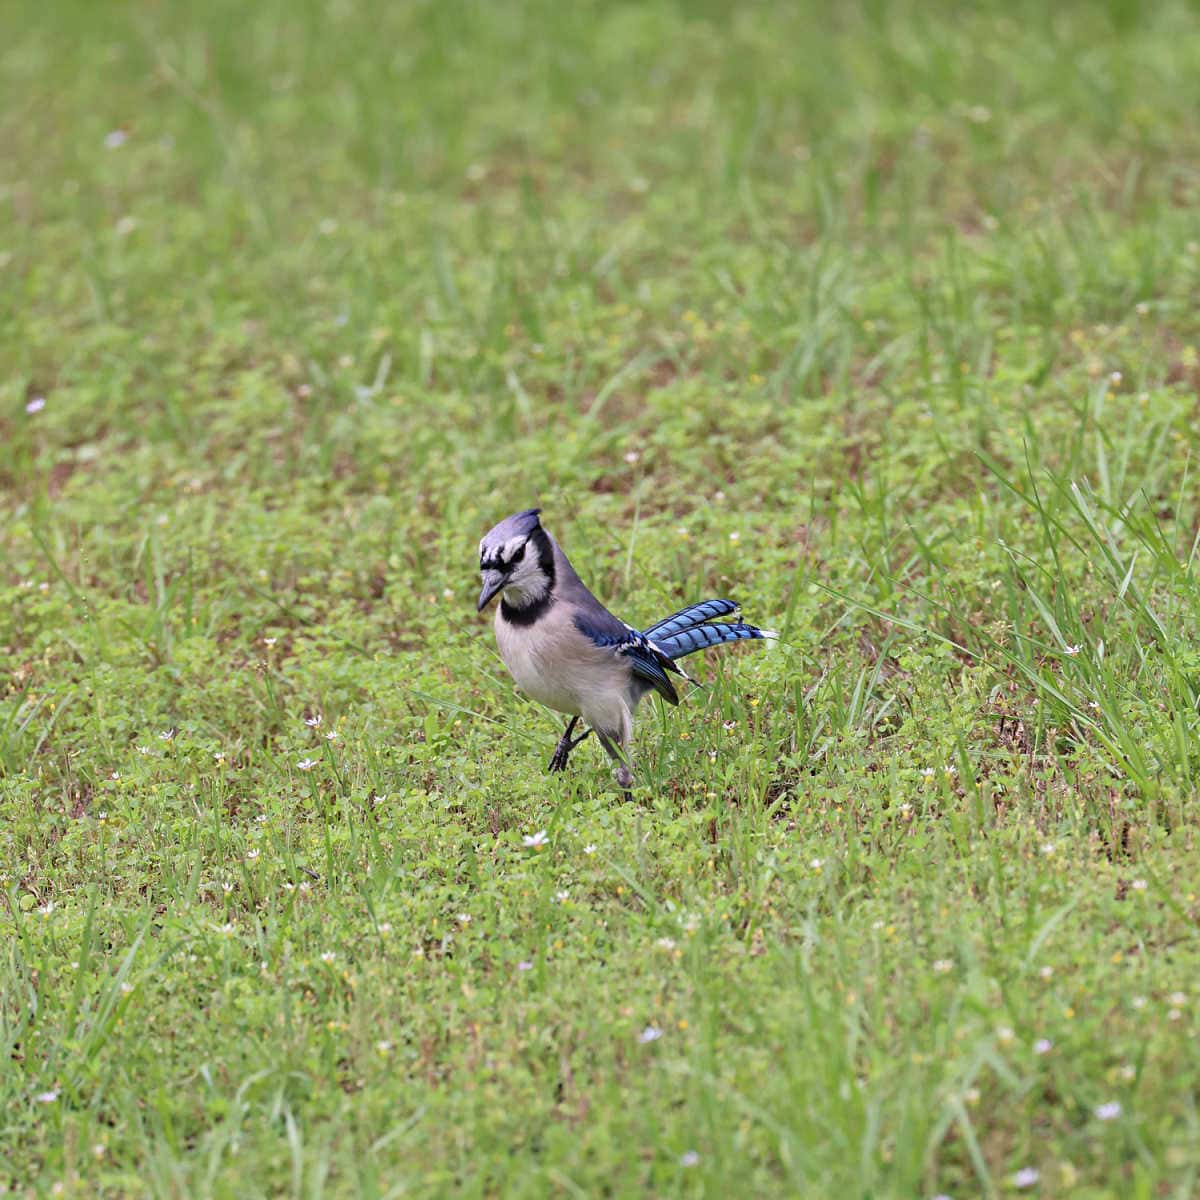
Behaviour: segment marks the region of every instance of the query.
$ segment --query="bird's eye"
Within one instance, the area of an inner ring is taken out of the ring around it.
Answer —
[[[511,561],[511,565],[515,565],[523,559],[526,547],[526,543],[522,543],[513,555]]]

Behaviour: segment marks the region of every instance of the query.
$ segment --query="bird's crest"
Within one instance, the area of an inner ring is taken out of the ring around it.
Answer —
[[[530,508],[509,516],[492,528],[481,541],[479,546],[481,565],[502,564],[510,558],[512,553],[518,546],[522,545],[539,525],[538,516],[541,508]]]

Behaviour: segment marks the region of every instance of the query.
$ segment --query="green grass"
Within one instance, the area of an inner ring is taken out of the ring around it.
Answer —
[[[19,3],[0,46],[0,894],[0,1190],[16,1196],[802,1196],[870,1200],[1017,1195],[1017,1172],[1041,1173],[1024,1195],[1188,1200],[1200,1190],[1199,479],[1192,458],[1200,368],[1200,11],[1186,4],[554,3]],[[676,710],[641,712],[637,802],[625,806],[593,741],[561,778],[542,773],[561,723],[516,695],[475,606],[477,538],[500,517],[533,502],[602,599],[644,624],[686,600],[731,593],[782,641],[696,664],[709,683]]]

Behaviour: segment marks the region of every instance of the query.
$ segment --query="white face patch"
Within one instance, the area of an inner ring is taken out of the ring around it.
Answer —
[[[480,556],[482,561],[493,563],[502,569],[512,564],[521,551],[528,544],[528,538],[523,535],[516,535],[498,546],[487,547],[486,539],[480,543]]]

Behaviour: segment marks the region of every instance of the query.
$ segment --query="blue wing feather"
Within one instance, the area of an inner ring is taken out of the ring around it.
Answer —
[[[656,653],[652,647],[642,647],[631,643],[621,651],[629,661],[633,674],[647,683],[666,700],[676,706],[679,702],[679,697],[664,668],[676,670],[668,658]]]
[[[739,606],[733,601],[726,599],[713,599],[690,605],[655,623],[643,631],[647,637],[659,642],[716,617],[727,616],[737,612]]]

